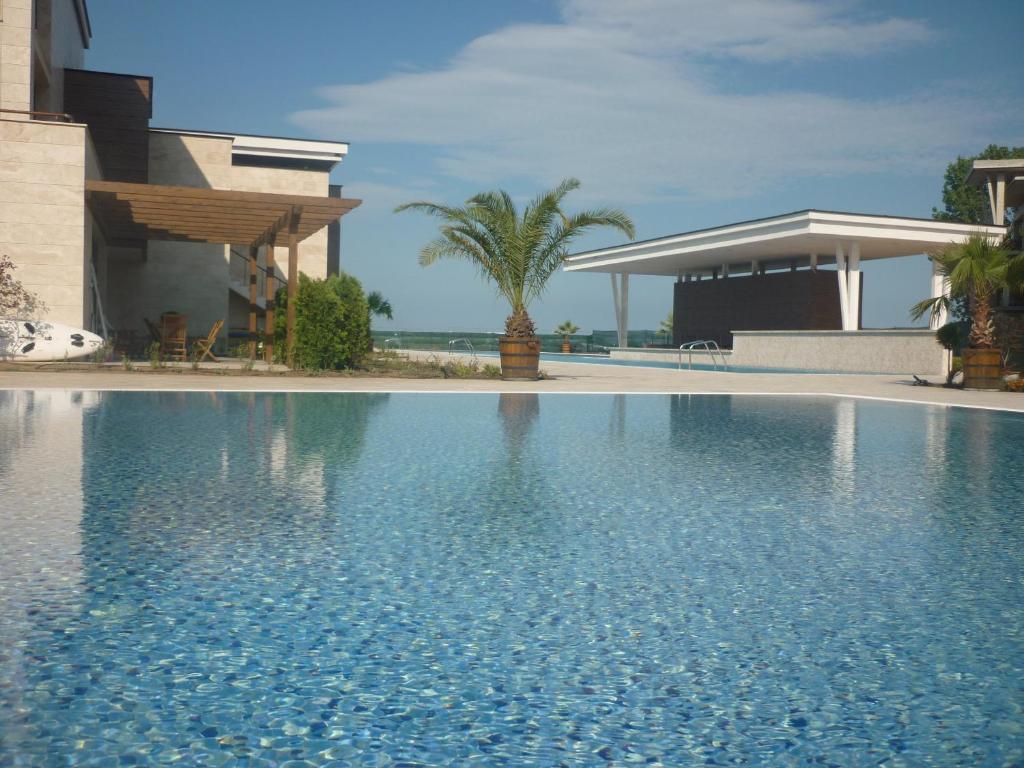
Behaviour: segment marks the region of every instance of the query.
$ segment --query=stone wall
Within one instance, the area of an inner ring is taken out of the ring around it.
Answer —
[[[937,376],[946,374],[947,354],[936,340],[934,331],[926,329],[898,330],[821,331],[736,331],[730,365],[740,367],[757,367],[829,372],[907,374]]]
[[[85,255],[91,247],[91,219],[87,214],[84,199],[84,182],[88,173],[98,173],[85,125],[0,119],[0,252],[7,254],[18,268],[14,276],[47,305],[46,319],[84,328],[90,324],[85,302],[88,289]]]

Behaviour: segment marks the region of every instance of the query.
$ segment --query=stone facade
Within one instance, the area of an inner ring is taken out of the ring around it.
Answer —
[[[85,205],[84,181],[99,172],[85,125],[0,119],[0,251],[8,255],[17,267],[16,278],[48,306],[48,319],[78,327],[89,326],[92,320],[87,295],[89,284],[86,273],[88,262],[82,257],[92,251],[92,222]]]

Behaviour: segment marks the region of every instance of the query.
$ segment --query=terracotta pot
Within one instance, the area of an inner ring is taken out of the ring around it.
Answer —
[[[1003,388],[1002,371],[1002,355],[999,349],[964,348],[962,352],[963,372],[963,383],[965,389],[999,390]]]
[[[561,352],[567,354],[571,352],[571,346],[570,342],[564,341],[561,346]]]
[[[537,380],[539,372],[540,340],[537,336],[524,338],[501,336],[499,340],[499,349],[502,373],[502,378],[506,380]]]

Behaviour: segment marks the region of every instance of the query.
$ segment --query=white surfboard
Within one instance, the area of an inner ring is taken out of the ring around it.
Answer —
[[[31,320],[0,318],[0,359],[12,362],[37,362],[69,360],[88,356],[104,345],[104,340],[96,334],[59,323],[53,323],[43,320]]]

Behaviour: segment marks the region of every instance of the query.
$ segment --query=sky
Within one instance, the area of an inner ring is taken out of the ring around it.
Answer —
[[[571,175],[583,186],[565,200],[567,209],[613,205],[628,211],[644,239],[809,208],[924,217],[940,204],[944,167],[958,155],[974,155],[990,143],[1024,146],[1024,84],[1018,59],[1024,7],[1018,0],[889,0],[514,0],[307,0],[303,2],[87,0],[94,34],[86,68],[154,76],[154,126],[348,141],[352,146],[331,179],[364,204],[343,219],[342,267],[391,301],[396,316],[374,327],[410,330],[501,331],[508,308],[467,262],[445,261],[422,269],[416,254],[436,234],[436,221],[414,212],[393,213],[394,206],[414,199],[459,204],[480,190],[505,189],[522,202]],[[924,256],[864,265],[863,323],[867,327],[910,326],[907,307],[928,294],[930,268]],[[557,273],[531,311],[541,333],[569,318],[585,330],[615,328],[608,275]],[[655,329],[671,309],[672,278],[633,277],[630,287],[630,327]],[[574,251],[620,244],[624,238],[613,230],[598,230],[577,241]]]

